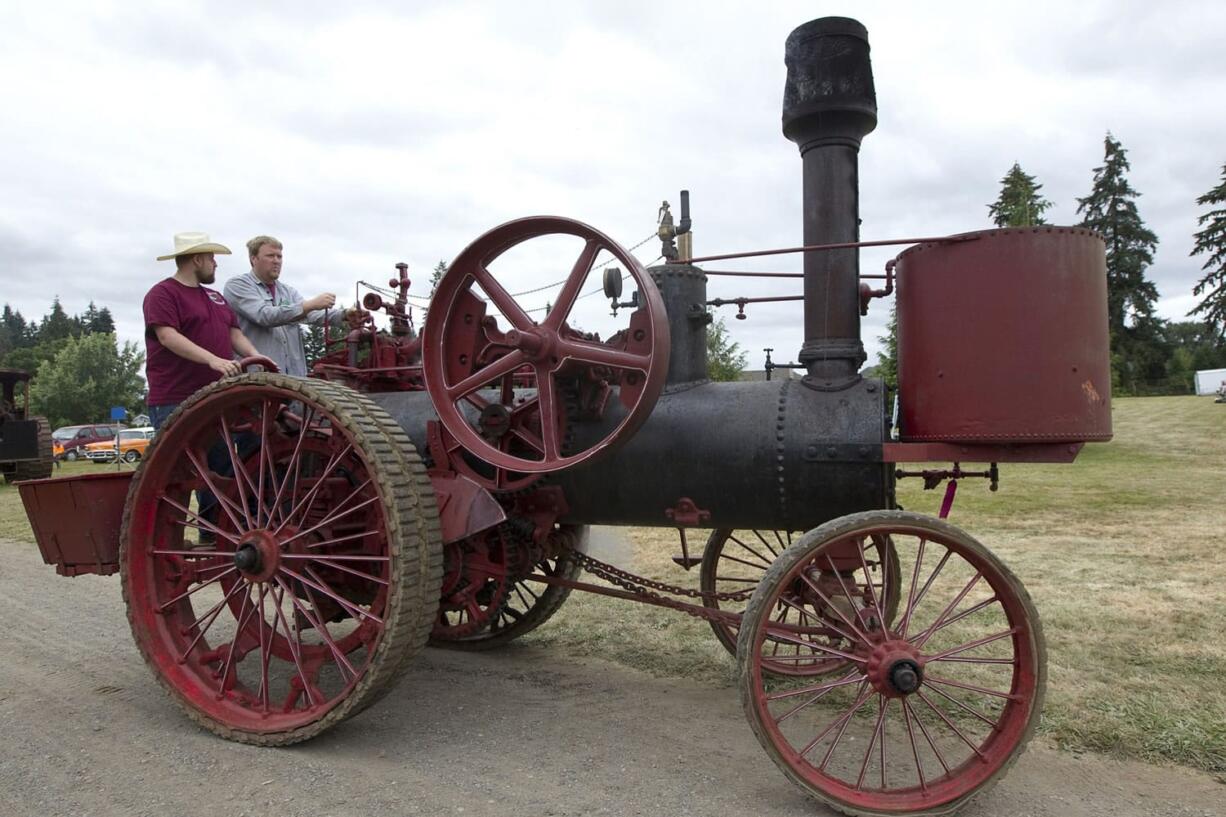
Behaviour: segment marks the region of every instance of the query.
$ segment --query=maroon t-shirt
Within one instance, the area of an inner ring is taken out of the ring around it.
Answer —
[[[146,295],[143,304],[147,358],[146,373],[149,389],[147,403],[151,406],[162,406],[180,403],[201,387],[221,378],[221,374],[206,365],[190,361],[177,355],[158,342],[154,328],[158,325],[171,327],[202,348],[224,359],[233,358],[230,329],[238,326],[236,317],[221,293],[203,286],[188,287],[172,277],[159,282]]]

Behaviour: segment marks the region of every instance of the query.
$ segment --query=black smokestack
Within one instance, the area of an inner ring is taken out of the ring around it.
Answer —
[[[830,17],[810,21],[791,32],[785,44],[786,83],[784,91],[782,123],[784,135],[799,146],[803,164],[804,245],[858,242],[858,151],[862,137],[876,128],[877,110],[866,28],[850,18]],[[866,354],[861,340],[858,286],[859,250],[845,249],[804,254],[805,340],[798,357],[808,370],[806,381],[814,386],[836,388],[853,382]]]

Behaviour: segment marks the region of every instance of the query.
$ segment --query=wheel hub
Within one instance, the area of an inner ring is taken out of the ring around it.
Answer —
[[[911,695],[918,691],[923,685],[923,660],[919,653],[909,642],[902,640],[886,640],[876,645],[870,654],[865,669],[865,675],[876,691],[887,697],[899,698]]]
[[[239,542],[233,556],[233,564],[243,577],[252,582],[266,582],[276,574],[280,564],[281,547],[277,539],[268,530],[258,530],[247,533]]]

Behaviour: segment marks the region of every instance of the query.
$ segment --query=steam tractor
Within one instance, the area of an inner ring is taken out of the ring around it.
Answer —
[[[860,240],[857,155],[877,113],[866,29],[852,19],[824,18],[801,25],[787,39],[782,131],[801,150],[803,246],[694,258],[687,241],[688,209],[661,220],[665,262],[646,270],[630,252],[592,226],[562,217],[527,217],[493,228],[461,251],[436,287],[420,335],[413,328],[405,266],[387,288],[371,288],[351,325],[306,380],[264,371],[229,377],[199,391],[170,417],[136,472],[26,483],[23,491],[44,557],[65,574],[118,572],[134,638],[154,675],[193,721],[227,739],[275,747],[309,739],[380,700],[423,646],[484,650],[502,646],[548,621],[575,589],[665,607],[706,620],[736,661],[741,697],[753,734],[785,775],[811,795],[849,814],[949,813],[1002,777],[1035,731],[1045,692],[1045,646],[1038,613],[1017,577],[974,537],[943,520],[896,508],[895,480],[912,476],[946,486],[944,517],[958,479],[983,475],[995,486],[999,463],[1069,462],[1085,443],[1111,438],[1104,244],[1083,229],[1043,226],[891,241]],[[802,299],[804,336],[793,376],[754,382],[710,382],[705,349],[711,306]],[[682,530],[680,565],[699,568],[698,588],[674,586],[599,560],[585,551],[589,525],[655,526]],[[789,252],[801,256],[803,273],[769,273],[803,280],[802,298],[708,298],[713,262]],[[881,380],[864,376],[860,318],[874,297],[898,296],[898,405]],[[612,300],[614,329],[600,334],[579,317],[594,292]],[[861,246],[906,246],[879,276],[860,275]],[[523,292],[520,269],[559,269],[561,279],[547,292]],[[690,553],[685,530],[713,529],[701,554]],[[390,331],[377,330],[375,313],[390,317]]]
[[[46,418],[29,415],[29,383],[31,376],[29,372],[15,369],[0,369],[0,470],[6,483],[50,477],[54,465],[50,425]],[[17,384],[26,384],[21,397],[17,393]]]

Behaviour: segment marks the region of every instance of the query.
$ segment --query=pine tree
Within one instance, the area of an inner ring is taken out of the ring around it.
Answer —
[[[55,295],[50,313],[44,317],[38,328],[37,340],[40,344],[80,334],[73,318],[69,317],[62,307],[59,298]]]
[[[1158,243],[1156,235],[1146,227],[1138,212],[1135,200],[1140,194],[1131,187],[1125,175],[1131,168],[1120,143],[1108,132],[1104,142],[1105,155],[1103,165],[1094,169],[1093,189],[1087,197],[1078,199],[1078,213],[1084,214],[1081,225],[1097,232],[1104,238],[1106,245],[1108,316],[1113,359],[1121,387],[1135,394],[1142,381],[1165,377],[1164,358],[1160,362],[1151,342],[1162,333],[1155,323],[1154,311],[1158,293],[1155,285],[1144,274],[1153,261],[1153,253]]]
[[[88,331],[103,334],[115,334],[115,326],[113,317],[110,311],[107,307],[103,307],[98,311],[96,319],[88,326]]]
[[[1015,162],[1011,169],[1001,181],[1001,192],[996,202],[988,206],[990,216],[997,227],[1023,227],[1047,223],[1042,214],[1052,206],[1051,202],[1040,195],[1042,184],[1036,184],[1034,176],[1024,173],[1019,164]]]
[[[1208,258],[1202,267],[1205,274],[1192,290],[1194,295],[1205,293],[1203,300],[1187,314],[1203,314],[1205,322],[1213,328],[1219,338],[1226,338],[1226,164],[1222,169],[1222,178],[1217,187],[1197,199],[1197,205],[1218,205],[1200,216],[1197,223],[1203,228],[1194,235],[1196,243],[1190,255],[1208,254]]]
[[[430,297],[432,297],[439,283],[448,270],[448,265],[444,260],[440,260],[432,272],[430,284]]]
[[[35,328],[28,324],[19,311],[11,309],[10,305],[5,304],[0,320],[8,330],[8,338],[13,348],[22,348],[32,346],[34,342],[33,333]]]

